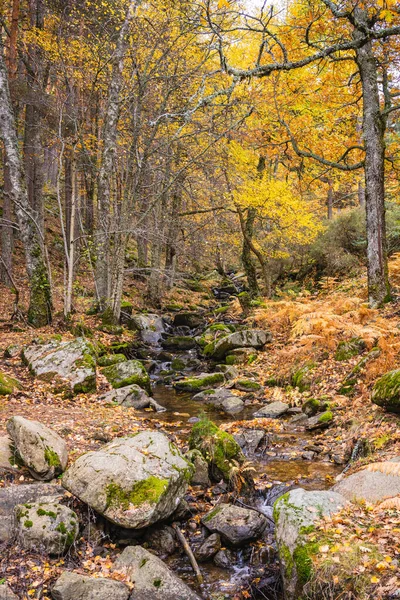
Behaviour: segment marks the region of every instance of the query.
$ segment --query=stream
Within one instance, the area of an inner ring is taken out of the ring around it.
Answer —
[[[343,469],[324,457],[324,453],[314,455],[313,459],[305,458],[307,447],[313,444],[314,432],[308,432],[291,416],[278,419],[283,424],[282,431],[266,433],[266,440],[254,453],[248,454],[244,451],[254,470],[254,475],[257,480],[257,497],[245,501],[272,520],[272,506],[276,498],[289,489],[295,487],[323,490],[333,486],[334,478]],[[200,563],[205,582],[199,590],[204,598],[219,600],[234,598],[242,589],[251,589],[251,598],[277,600],[283,598],[280,584],[279,569],[274,538],[274,529],[271,525],[262,536],[262,545],[248,546],[228,553],[230,565],[222,569],[211,561]],[[156,361],[151,374],[153,398],[167,410],[161,413],[147,412],[146,419],[157,421],[156,427],[162,428],[171,435],[183,440],[189,437],[192,424],[198,420],[200,414],[204,414],[218,426],[240,421],[240,430],[246,430],[245,421],[254,420],[253,414],[259,405],[252,402],[239,414],[230,415],[216,408],[193,399],[193,394],[177,392],[162,374],[170,370],[170,362],[156,358],[161,348],[152,344],[151,355]],[[196,584],[190,564],[186,557],[173,557],[166,559],[167,564],[196,589]],[[211,487],[211,492],[199,490],[191,500],[197,502],[232,502],[232,497],[218,490],[218,484]],[[185,533],[194,551],[206,534],[204,527],[199,528],[194,519],[189,519],[185,527]],[[201,366],[175,373],[174,377],[191,376],[210,369],[207,362],[202,361]],[[172,351],[173,358],[192,359],[197,356],[196,350],[184,351]],[[250,581],[259,582],[249,588]]]

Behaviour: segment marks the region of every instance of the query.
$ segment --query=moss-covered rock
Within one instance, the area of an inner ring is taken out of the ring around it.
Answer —
[[[194,377],[188,378],[178,381],[174,383],[174,387],[178,390],[190,392],[199,392],[218,385],[224,382],[225,379],[223,373],[204,374],[204,373]]]
[[[372,391],[372,402],[390,412],[400,413],[400,368],[387,373],[376,381]]]
[[[103,368],[102,372],[112,386],[112,387],[116,389],[133,384],[138,385],[150,393],[151,392],[150,379],[148,374],[142,363],[137,360],[127,360],[129,361],[122,362]]]
[[[184,370],[186,366],[186,362],[182,359],[177,357],[171,361],[171,369],[174,371],[182,371]]]
[[[348,341],[340,341],[337,347],[335,355],[335,360],[340,361],[345,361],[351,358],[360,354],[365,350],[366,346],[365,342],[360,338],[353,338]]]
[[[283,495],[275,502],[273,514],[276,527],[276,538],[278,546],[284,588],[285,600],[301,600],[303,588],[312,575],[312,554],[316,551],[315,544],[308,541],[308,534],[313,531],[317,520],[335,513],[345,506],[347,502],[345,498],[339,494],[331,491],[308,491],[298,488]]]
[[[232,435],[219,429],[213,422],[203,417],[200,421],[193,426],[189,441],[189,445],[190,449],[196,449],[200,451],[210,466],[210,470],[213,477],[218,480],[222,477],[226,482],[230,482],[234,468],[246,461],[244,455],[239,445]]]
[[[0,372],[0,396],[4,396],[13,393],[14,390],[22,389],[22,384],[18,380]]]
[[[196,346],[196,342],[194,338],[189,336],[172,336],[163,340],[162,343],[163,348],[167,349],[186,350],[190,350]]]
[[[235,389],[242,391],[249,392],[256,392],[261,390],[262,386],[257,382],[253,380],[247,379],[237,379],[235,382]]]
[[[301,392],[309,390],[313,382],[312,372],[315,368],[315,363],[311,362],[302,366],[294,371],[291,376],[291,383],[293,387],[297,387]]]

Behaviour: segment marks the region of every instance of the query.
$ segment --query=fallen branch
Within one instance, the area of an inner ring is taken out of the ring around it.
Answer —
[[[189,559],[196,577],[199,584],[202,584],[204,580],[200,570],[198,564],[190,547],[186,539],[183,534],[178,525],[174,522],[172,526],[177,535],[178,539],[182,546],[185,552]]]

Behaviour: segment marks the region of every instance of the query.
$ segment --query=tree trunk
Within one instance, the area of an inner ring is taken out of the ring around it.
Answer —
[[[327,216],[328,220],[332,220],[333,216],[333,189],[331,184],[329,184],[328,192],[327,197]]]
[[[377,71],[377,62],[373,52],[372,42],[369,41],[356,50],[356,60],[359,70],[361,79],[363,96],[363,135],[365,147],[365,190],[367,239],[368,285],[369,302],[372,307],[377,307],[392,299],[388,277],[385,216],[384,180],[385,158],[385,144],[384,140],[385,124],[380,107]],[[367,15],[362,9],[356,9],[354,13],[361,30],[355,30],[354,36],[358,38],[364,35],[360,27],[367,26]]]
[[[97,245],[96,280],[100,307],[103,311],[108,307],[110,296],[111,279],[110,266],[110,236],[111,214],[111,184],[114,170],[117,141],[117,130],[119,115],[120,96],[122,85],[122,74],[124,59],[129,43],[129,26],[134,14],[136,2],[132,1],[130,5],[124,23],[120,30],[114,54],[111,80],[109,86],[103,134],[103,149],[98,179],[98,218],[96,239]]]
[[[36,326],[42,326],[51,322],[52,310],[50,276],[47,266],[44,251],[43,241],[41,237],[36,214],[29,203],[24,177],[23,165],[20,157],[14,115],[12,107],[4,56],[2,39],[0,38],[0,105],[2,109],[0,113],[0,133],[3,140],[8,163],[11,187],[11,197],[14,204],[22,241],[25,253],[27,273],[30,281],[30,301],[28,313],[28,321]]]
[[[250,241],[253,237],[254,223],[256,216],[256,208],[248,208],[247,217],[245,221],[242,217],[240,220],[242,228],[243,238],[243,243],[241,259],[246,273],[249,291],[251,297],[256,297],[259,293],[259,286],[258,286],[256,269],[252,259]],[[239,210],[239,215],[241,218],[240,208]]]
[[[11,184],[10,180],[8,164],[4,154],[3,169],[3,179],[4,183],[3,188],[3,210],[1,228],[1,251],[2,263],[0,266],[0,281],[10,287],[12,286],[11,275],[12,277],[13,249],[14,240],[13,236],[12,219]]]

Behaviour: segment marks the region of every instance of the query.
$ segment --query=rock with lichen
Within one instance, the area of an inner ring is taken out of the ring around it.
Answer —
[[[15,509],[16,534],[19,542],[23,547],[38,552],[44,552],[51,555],[60,555],[65,553],[75,541],[77,537],[79,529],[78,517],[75,512],[68,507],[62,504],[53,502],[37,502],[17,505]]]
[[[114,564],[116,570],[125,574],[130,582],[134,585],[134,591],[131,599],[150,600],[200,600],[200,597],[169,569],[165,563],[153,554],[140,546],[128,546],[120,555]]]
[[[91,392],[96,390],[96,360],[94,346],[84,338],[77,338],[71,341],[62,341],[54,339],[44,343],[34,343],[24,349],[22,353],[22,358],[34,375],[52,383],[57,391],[75,394]]]
[[[314,545],[308,541],[308,535],[314,528],[317,520],[334,514],[347,504],[347,500],[340,494],[333,491],[307,491],[301,488],[296,488],[279,497],[275,502],[273,515],[276,527],[276,537],[280,560],[285,599],[290,600],[296,600],[302,597],[302,589],[311,576],[312,561],[311,557],[315,550]]]
[[[131,595],[130,589],[125,583],[108,578],[98,577],[89,577],[78,573],[65,571],[57,580],[52,589],[52,596],[54,600],[127,600]]]
[[[184,459],[179,450],[163,433],[155,431],[143,431],[130,437],[118,438],[97,451],[84,454],[64,473],[62,483],[65,488],[106,518],[117,525],[130,529],[137,529],[149,526],[170,516],[175,510],[183,498],[193,471],[193,465]]]
[[[117,389],[134,384],[139,386],[149,393],[151,392],[150,383],[150,378],[145,368],[141,362],[137,360],[130,360],[112,365],[102,369],[102,373],[110,383],[114,389]]]
[[[9,419],[7,423],[7,430],[11,439],[13,448],[16,455],[29,470],[33,477],[40,480],[50,480],[64,471],[68,460],[68,453],[66,443],[56,432],[44,425],[36,421],[32,421],[20,416],[14,416]]]
[[[206,390],[217,386],[224,382],[225,379],[223,373],[201,373],[199,375],[183,379],[178,381],[174,383],[174,386],[177,390],[189,392],[198,392]]]
[[[204,354],[214,359],[221,359],[223,358],[232,351],[238,348],[248,348],[261,349],[272,339],[270,333],[263,330],[250,329],[233,333],[222,338],[205,346],[204,350]]]
[[[8,395],[14,392],[14,390],[22,389],[22,384],[16,379],[5,374],[0,371],[0,396]]]
[[[220,534],[223,540],[227,543],[233,546],[239,546],[257,539],[262,535],[268,523],[267,518],[257,510],[221,503],[208,513],[202,519],[202,523],[210,532]]]

